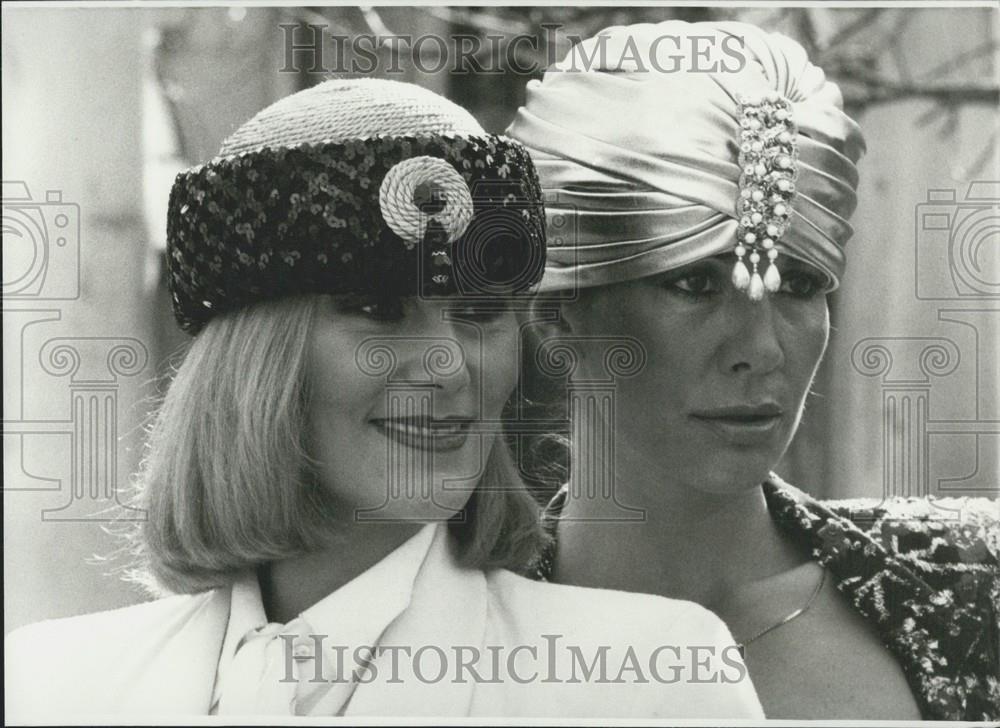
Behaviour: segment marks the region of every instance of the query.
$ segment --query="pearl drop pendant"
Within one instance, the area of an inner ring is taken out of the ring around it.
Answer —
[[[751,282],[751,277],[748,269],[742,260],[738,260],[734,266],[732,273],[732,282],[735,288],[739,290],[745,290]]]
[[[781,277],[777,267],[773,261],[768,266],[768,267],[763,278],[763,283],[764,287],[768,292],[773,293],[777,292],[780,288],[781,284]]]

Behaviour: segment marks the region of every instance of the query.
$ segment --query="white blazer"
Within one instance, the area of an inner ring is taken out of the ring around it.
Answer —
[[[439,557],[427,559],[414,584],[410,605],[383,633],[381,645],[437,646],[449,655],[456,646],[479,648],[481,681],[469,678],[463,681],[425,679],[438,670],[421,668],[419,680],[413,662],[383,654],[375,659],[377,678],[357,686],[345,712],[346,716],[443,717],[450,716],[604,718],[763,718],[762,708],[725,625],[709,611],[693,603],[648,595],[535,582],[504,570],[483,571],[459,566],[448,547],[446,529],[441,528],[430,549]],[[207,715],[229,615],[231,590],[226,588],[195,595],[174,596],[116,610],[38,623],[14,631],[5,642],[5,707],[8,722],[95,723],[102,716],[117,722],[180,722],[186,716]],[[497,654],[502,667],[499,674],[488,669]]]

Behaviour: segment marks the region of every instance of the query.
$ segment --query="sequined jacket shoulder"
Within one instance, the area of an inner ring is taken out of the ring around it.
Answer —
[[[828,569],[840,592],[876,629],[901,666],[926,720],[1000,720],[1000,522],[997,501],[984,498],[904,498],[819,501],[773,476],[762,485],[770,513],[782,530],[814,559]],[[563,489],[545,509],[545,522],[554,540],[533,566],[535,578],[549,578],[556,547],[555,525],[567,494]]]

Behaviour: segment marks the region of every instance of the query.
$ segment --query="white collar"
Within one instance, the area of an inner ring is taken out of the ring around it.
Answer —
[[[412,537],[376,564],[304,611],[300,615],[313,629],[315,634],[328,634],[334,644],[338,642],[354,647],[361,645],[375,645],[385,628],[409,606],[416,577],[432,543],[436,528],[435,524],[428,524]]]
[[[376,645],[383,632],[410,604],[415,580],[427,556],[438,529],[448,530],[445,524],[427,524],[417,533],[377,563],[302,612],[299,616],[309,624],[312,634],[328,636],[327,643],[347,645],[352,648],[362,645]],[[223,674],[245,636],[268,625],[257,576],[254,571],[246,571],[232,585],[230,612],[217,670],[213,703],[217,701]]]

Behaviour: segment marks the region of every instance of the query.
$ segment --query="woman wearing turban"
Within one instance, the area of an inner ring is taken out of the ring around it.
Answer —
[[[826,296],[842,277],[864,143],[859,126],[843,112],[840,91],[791,39],[744,24],[668,22],[610,28],[580,45],[527,89],[527,100],[507,132],[531,149],[546,196],[550,251],[539,299],[559,298],[558,330],[542,340],[530,366],[542,366],[559,342],[578,347],[572,377],[593,382],[608,374],[607,342],[632,342],[641,364],[615,382],[613,407],[571,406],[570,480],[548,507],[553,543],[538,560],[538,577],[558,582],[665,595],[699,602],[722,616],[745,651],[745,660],[769,718],[923,718],[980,720],[999,717],[998,644],[995,522],[968,502],[947,511],[934,501],[897,499],[842,508],[813,499],[772,473],[792,439],[830,331]],[[609,513],[609,491],[585,487],[600,471],[613,473],[613,504],[632,507]],[[595,448],[601,432],[614,431],[613,444]],[[641,522],[621,523],[641,508]]]

